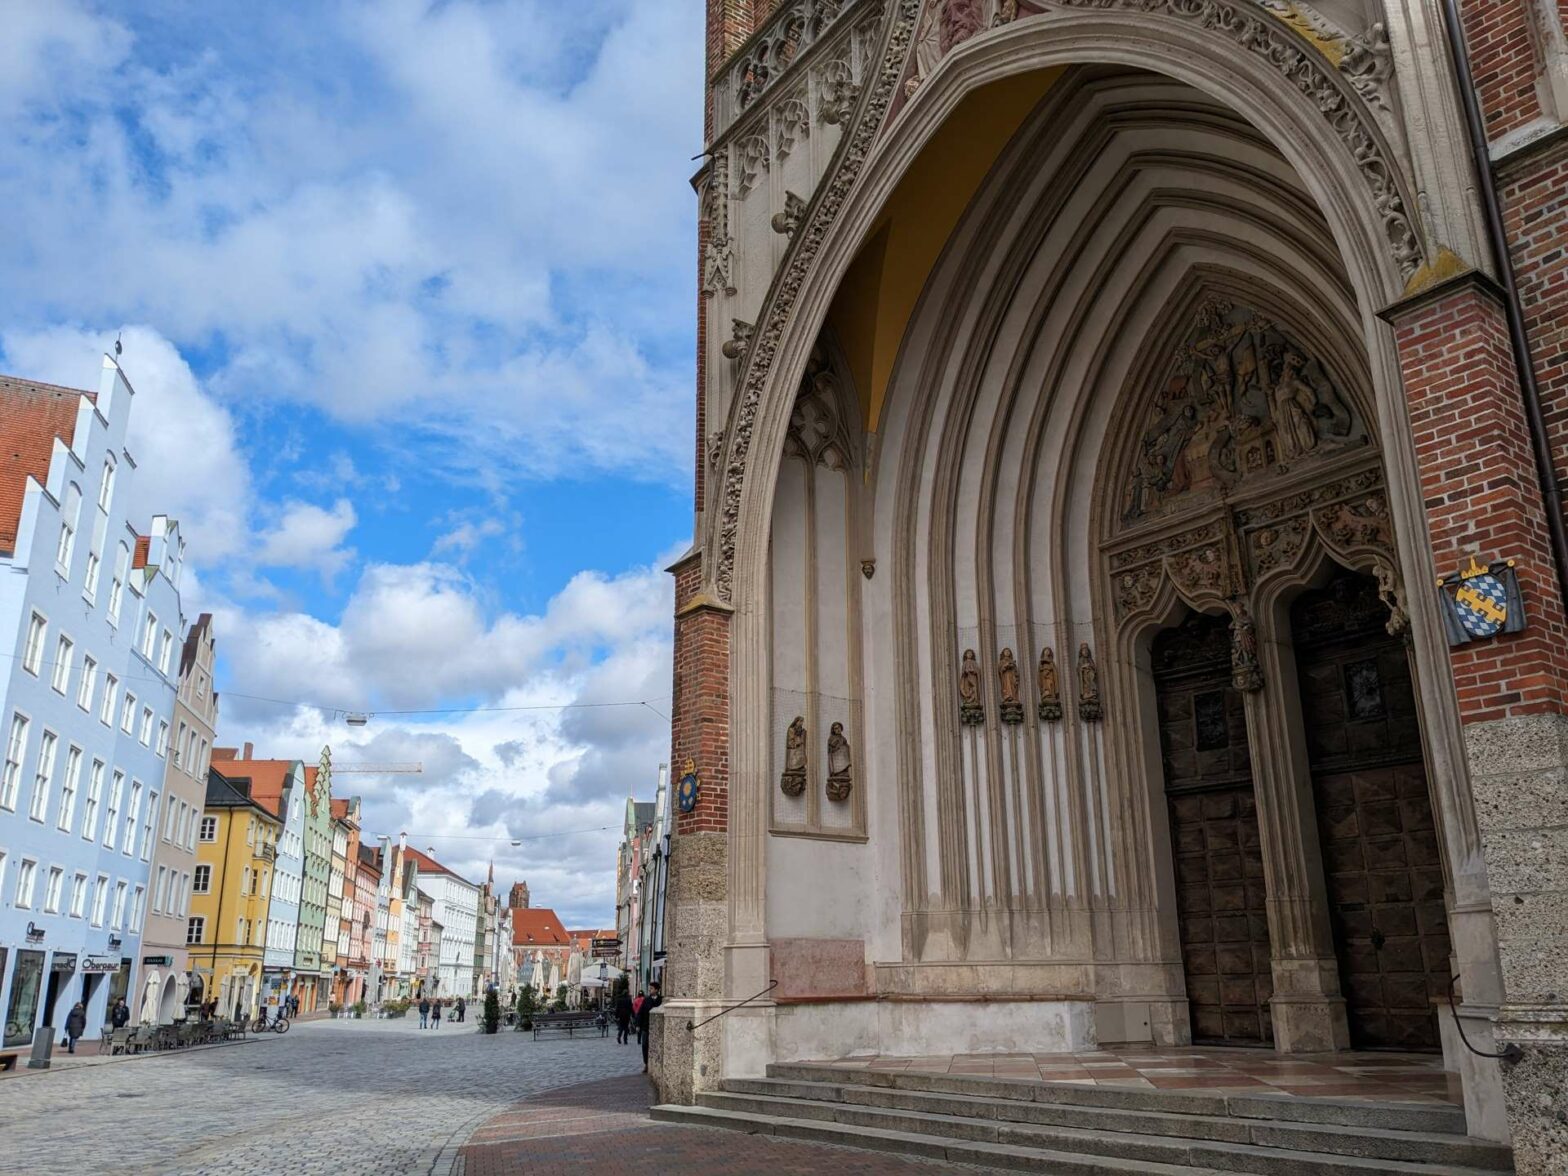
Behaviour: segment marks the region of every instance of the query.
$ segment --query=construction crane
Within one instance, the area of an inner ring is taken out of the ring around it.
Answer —
[[[409,763],[334,763],[331,768],[334,774],[358,773],[363,774],[422,774],[423,766],[419,761]]]

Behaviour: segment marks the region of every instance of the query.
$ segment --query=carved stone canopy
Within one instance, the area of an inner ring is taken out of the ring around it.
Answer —
[[[791,415],[785,447],[786,453],[835,470],[846,470],[851,465],[853,448],[843,410],[843,389],[825,348],[820,345],[812,353]]]

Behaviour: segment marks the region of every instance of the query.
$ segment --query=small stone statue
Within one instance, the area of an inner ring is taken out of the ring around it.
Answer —
[[[1263,683],[1257,652],[1257,642],[1254,622],[1244,601],[1237,600],[1232,605],[1231,638],[1232,683],[1237,690],[1249,693],[1261,690]]]
[[[1399,602],[1399,588],[1397,575],[1391,565],[1379,560],[1375,566],[1374,571],[1377,580],[1379,597],[1390,610],[1390,614],[1385,626],[1387,632],[1392,636],[1401,636],[1408,632],[1410,623],[1408,614]]]
[[[1041,654],[1037,675],[1040,698],[1038,705],[1039,718],[1043,721],[1059,721],[1063,716],[1063,712],[1057,665],[1054,659],[1054,652],[1051,647],[1045,647]]]
[[[981,699],[980,678],[976,653],[973,649],[966,649],[963,654],[959,682],[960,704],[960,719],[963,724],[972,725],[984,723],[984,709]]]
[[[1098,672],[1089,644],[1082,641],[1078,654],[1079,714],[1082,721],[1089,722],[1099,722],[1103,716],[1098,679]]]
[[[1001,720],[1005,723],[1014,724],[1021,723],[1023,719],[1023,707],[1019,697],[1020,689],[1020,675],[1014,655],[1010,648],[1004,648],[999,657],[998,669],[1001,698],[999,712]]]
[[[838,803],[848,799],[853,785],[851,748],[844,734],[842,722],[835,722],[831,725],[827,748],[828,774],[826,788],[828,798]]]
[[[786,734],[785,765],[780,782],[781,791],[788,797],[799,797],[805,790],[807,781],[806,774],[806,749],[807,731],[803,716],[797,716],[788,727]]]

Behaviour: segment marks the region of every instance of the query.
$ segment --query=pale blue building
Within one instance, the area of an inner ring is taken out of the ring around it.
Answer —
[[[26,1049],[39,1025],[61,1026],[77,999],[86,1003],[89,1035],[96,1035],[114,998],[126,998],[133,1023],[143,1018],[138,983],[140,937],[148,899],[148,878],[170,737],[183,624],[179,585],[184,552],[177,523],[155,516],[142,534],[125,512],[136,464],[124,444],[135,392],[114,360],[105,356],[96,393],[0,376],[0,652],[0,910],[0,1010],[5,1010],[0,1050]]]

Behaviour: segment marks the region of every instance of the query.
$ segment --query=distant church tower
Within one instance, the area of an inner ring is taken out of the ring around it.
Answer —
[[[526,881],[512,884],[508,906],[512,908],[529,908],[529,891]]]

